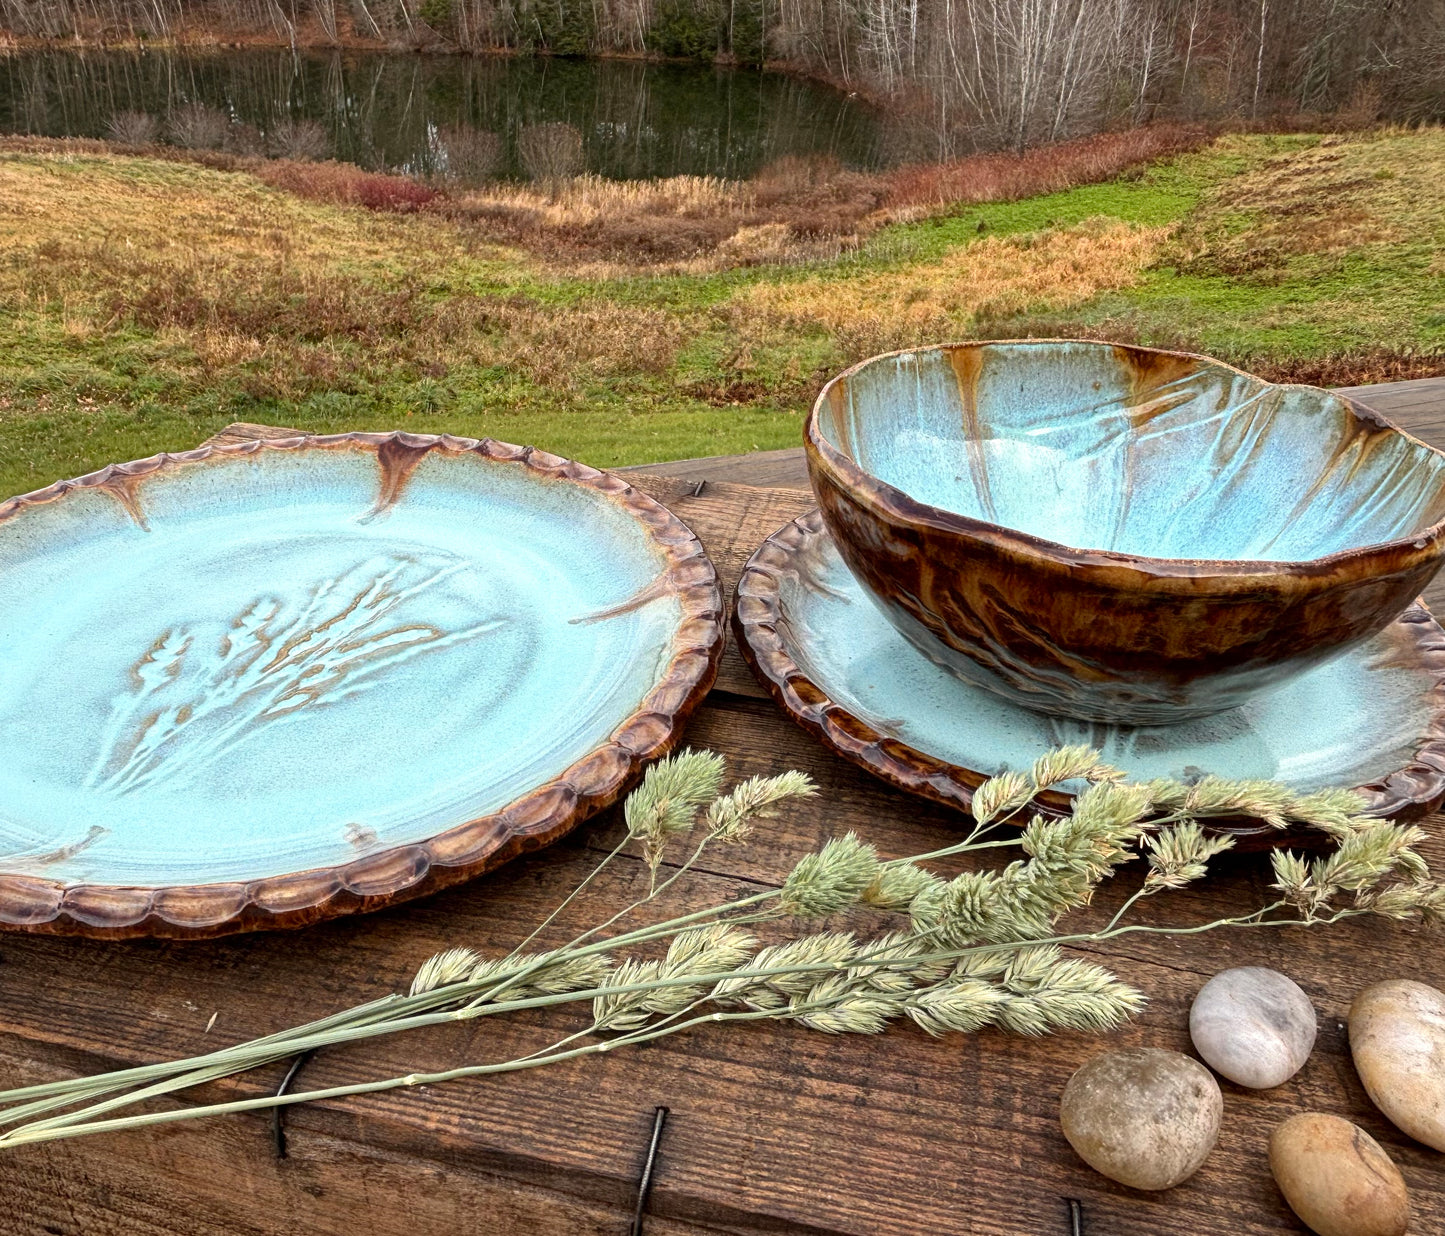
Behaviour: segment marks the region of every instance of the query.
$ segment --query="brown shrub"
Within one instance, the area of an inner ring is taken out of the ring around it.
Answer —
[[[324,125],[314,119],[304,118],[298,119],[286,118],[272,127],[268,135],[268,152],[276,157],[289,160],[316,161],[327,159],[331,150],[331,140]]]
[[[152,145],[158,140],[160,126],[157,118],[149,113],[134,111],[120,111],[112,115],[107,123],[106,129],[109,139],[121,145],[137,147]]]
[[[465,127],[444,127],[437,134],[436,151],[441,168],[436,177],[450,184],[482,185],[496,179],[500,172],[503,161],[503,145],[499,135],[491,131]]]
[[[275,160],[257,168],[257,174],[265,183],[307,199],[331,203],[360,205],[372,210],[409,213],[420,209],[440,196],[440,190],[406,177],[365,171],[351,164],[335,162],[301,162],[290,160]]]
[[[584,151],[582,134],[577,128],[564,122],[546,122],[522,127],[518,135],[518,153],[529,177],[535,181],[555,183],[579,174],[584,166]]]
[[[177,108],[169,117],[166,128],[168,140],[175,145],[189,149],[219,149],[224,146],[231,127],[230,119],[224,111],[197,103],[192,103]]]
[[[1200,148],[1216,137],[1216,131],[1206,126],[1166,123],[1082,138],[1014,153],[981,154],[941,163],[901,167],[882,175],[887,184],[885,200],[888,207],[938,207],[946,204],[1013,200],[1110,179],[1139,164]]]

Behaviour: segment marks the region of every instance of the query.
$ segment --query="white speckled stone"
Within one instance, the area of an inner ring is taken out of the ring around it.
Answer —
[[[1349,1017],[1349,1040],[1354,1063],[1367,1092],[1380,1111],[1409,1136],[1437,1150],[1445,1151],[1445,993],[1425,984],[1405,979],[1378,983],[1362,991],[1353,1002]]]
[[[1205,1062],[1227,1079],[1246,1087],[1260,1089],[1278,1086],[1294,1075],[1307,1062],[1316,1038],[1316,1013],[1301,987],[1279,971],[1260,967],[1243,967],[1222,971],[1207,982],[1197,995],[1190,1010],[1190,1034],[1195,1047]]]
[[[1408,1227],[1410,1210],[1408,1192],[1402,1174],[1383,1149],[1363,1130],[1339,1116],[1304,1112],[1288,1119],[1275,1129],[1269,1144],[1269,1165],[1286,1200],[1302,1221],[1319,1236],[1403,1236]]]
[[[1136,1048],[1102,1053],[1084,1064],[1070,1079],[1061,1098],[1061,1123],[1068,1142],[1087,1164],[1105,1176],[1137,1189],[1156,1190],[1171,1188],[1192,1176],[1207,1158],[1217,1139],[1223,1104],[1219,1086],[1208,1070],[1187,1055],[1162,1049]]]

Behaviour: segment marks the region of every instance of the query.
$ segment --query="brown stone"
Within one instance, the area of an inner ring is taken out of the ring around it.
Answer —
[[[1425,984],[1404,979],[1377,983],[1358,994],[1349,1014],[1349,1041],[1356,1069],[1372,1101],[1401,1131],[1437,1150],[1445,1151],[1445,993]]]
[[[1093,1058],[1072,1075],[1061,1100],[1061,1121],[1066,1139],[1083,1160],[1105,1176],[1137,1189],[1156,1190],[1171,1188],[1192,1176],[1207,1158],[1217,1139],[1222,1111],[1222,1094],[1212,1074],[1194,1059],[1176,1052],[1147,1047],[1107,1052]]]
[[[1409,1224],[1410,1206],[1404,1178],[1380,1145],[1365,1131],[1339,1116],[1304,1112],[1281,1123],[1272,1135],[1269,1150],[1270,1166],[1279,1187],[1296,1215],[1319,1236],[1403,1236]]]

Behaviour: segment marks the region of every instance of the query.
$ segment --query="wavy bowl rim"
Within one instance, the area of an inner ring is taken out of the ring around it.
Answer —
[[[835,386],[875,363],[908,355],[998,346],[1025,347],[1052,344],[1072,344],[1195,360],[1275,389],[1312,391],[1342,401],[1357,419],[1382,428],[1445,460],[1445,453],[1405,430],[1367,404],[1323,387],[1294,383],[1273,383],[1215,358],[1199,353],[1077,338],[967,340],[900,349],[871,356],[835,374],[820,390],[805,421],[803,437],[808,466],[820,468],[837,488],[875,514],[916,527],[993,542],[1001,548],[1045,559],[1053,565],[1069,569],[1084,567],[1127,569],[1159,582],[1219,577],[1240,584],[1284,577],[1307,579],[1332,573],[1341,566],[1396,552],[1426,558],[1440,552],[1437,547],[1445,533],[1445,517],[1414,536],[1378,542],[1308,559],[1286,560],[1179,558],[1129,554],[1105,549],[1074,547],[1001,524],[970,517],[919,500],[869,472],[849,456],[827,442],[818,427],[819,416]]]

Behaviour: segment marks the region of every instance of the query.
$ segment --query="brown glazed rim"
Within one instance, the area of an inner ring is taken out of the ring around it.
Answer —
[[[1072,571],[1082,568],[1129,569],[1173,592],[1181,580],[1197,582],[1203,577],[1217,577],[1222,591],[1246,591],[1282,577],[1306,578],[1335,575],[1342,567],[1379,555],[1431,556],[1431,545],[1445,534],[1445,519],[1412,536],[1339,551],[1317,558],[1297,561],[1161,558],[1097,549],[1072,547],[1002,525],[961,515],[917,500],[863,469],[856,461],[827,442],[818,428],[819,416],[834,389],[874,363],[897,357],[970,348],[1073,344],[1189,360],[1261,383],[1265,380],[1210,357],[1199,354],[1080,339],[972,340],[895,351],[868,358],[835,375],[821,390],[804,424],[804,446],[810,467],[822,471],[833,484],[878,517],[894,523],[973,537],[993,544],[1017,557],[1039,559]],[[1263,383],[1274,388],[1315,391],[1342,400],[1359,422],[1390,431],[1444,459],[1445,452],[1423,442],[1366,405],[1327,389],[1300,384]]]
[[[683,608],[669,662],[652,690],[610,737],[558,775],[495,812],[451,828],[424,841],[396,846],[338,865],[253,880],[189,886],[141,887],[62,883],[28,875],[0,873],[0,929],[106,938],[138,937],[206,938],[244,931],[301,927],[342,915],[373,911],[462,882],[557,840],[583,820],[615,802],[638,781],[645,763],[667,753],[714,681],[724,641],[723,604],[715,570],[697,537],[669,510],[621,478],[533,448],[452,436],[397,433],[349,433],[218,444],[116,465],[0,503],[0,523],[76,491],[100,489],[111,493],[139,521],[138,486],[149,474],[272,451],[359,450],[377,453],[382,475],[382,502],[394,501],[415,465],[432,450],[524,468],[546,480],[576,484],[600,492],[639,521],[666,563],[667,582]]]
[[[820,511],[816,509],[775,531],[751,556],[738,583],[734,622],[740,652],[765,688],[791,719],[837,753],[898,789],[968,812],[975,788],[986,778],[982,773],[938,759],[886,735],[836,701],[797,664],[791,653],[788,621],[781,604],[780,577],[795,572],[794,558],[815,538],[828,536]],[[1421,602],[1395,620],[1406,623],[1421,666],[1432,675],[1429,724],[1411,763],[1380,781],[1356,788],[1373,816],[1412,819],[1430,813],[1445,799],[1445,634]],[[1278,831],[1257,820],[1213,821],[1209,831],[1231,835],[1240,850],[1268,849],[1286,845],[1325,845],[1325,835],[1304,827]],[[1042,815],[1059,816],[1067,810],[1071,797],[1051,790],[1035,801]]]

